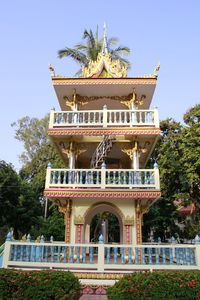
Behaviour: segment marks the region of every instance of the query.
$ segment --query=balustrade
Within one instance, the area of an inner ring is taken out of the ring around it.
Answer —
[[[158,169],[151,169],[147,170],[141,169],[137,170],[125,169],[116,170],[118,169],[53,169],[47,168],[46,184],[46,188],[57,187],[69,187],[90,188],[88,187],[99,188],[154,188],[159,189],[159,173]]]
[[[79,111],[61,111],[59,112],[51,111],[49,128],[63,127],[74,126],[84,127],[93,126],[101,126],[105,127],[114,126],[137,126],[142,125],[159,127],[159,122],[157,109],[151,110],[110,110],[105,109],[101,110]]]
[[[178,269],[182,268],[195,269],[199,269],[200,267],[199,263],[200,247],[199,245],[131,245],[90,244],[69,244],[52,242],[54,243],[44,242],[40,243],[30,242],[6,241],[4,254],[3,267],[7,267],[11,266],[24,268],[39,268],[43,267],[50,268],[64,268],[75,269],[79,268],[83,270],[91,269],[105,271],[108,269],[113,271],[119,268],[122,270],[145,269],[157,269],[161,268]]]

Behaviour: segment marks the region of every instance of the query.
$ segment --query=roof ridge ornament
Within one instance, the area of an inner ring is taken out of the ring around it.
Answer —
[[[157,79],[158,75],[157,73],[160,69],[160,62],[158,62],[158,63],[154,70],[154,75]]]

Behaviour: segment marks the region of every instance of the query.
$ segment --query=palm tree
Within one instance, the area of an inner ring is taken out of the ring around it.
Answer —
[[[110,53],[112,57],[112,59],[116,60],[119,59],[122,65],[128,68],[131,66],[129,61],[123,57],[121,56],[126,56],[130,54],[130,48],[120,46],[112,50],[112,46],[118,43],[118,39],[116,38],[111,38],[107,40],[105,29],[103,38],[99,39],[98,36],[98,25],[97,28],[95,35],[91,29],[89,31],[85,29],[83,35],[82,39],[85,40],[85,43],[76,45],[74,48],[69,48],[67,47],[58,51],[58,57],[61,58],[66,57],[70,57],[80,64],[81,68],[86,67],[88,66],[90,60],[95,61],[96,61],[98,54],[103,51],[103,47],[106,47],[106,52]],[[80,75],[81,73],[81,69],[76,73],[76,75]]]

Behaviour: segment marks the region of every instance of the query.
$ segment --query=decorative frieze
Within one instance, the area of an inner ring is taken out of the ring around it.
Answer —
[[[100,189],[97,191],[91,190],[88,188],[87,190],[79,189],[73,189],[59,190],[55,189],[51,188],[53,189],[45,189],[44,194],[44,196],[49,197],[59,197],[64,198],[68,197],[72,198],[73,197],[82,198],[84,199],[85,197],[94,198],[130,198],[134,199],[141,198],[156,199],[160,197],[161,195],[160,191],[156,190],[155,191],[143,190],[121,190],[115,191],[107,189],[106,190],[100,190]]]
[[[50,129],[48,131],[48,135],[51,136],[60,136],[85,135],[94,135],[92,136],[107,135],[159,135],[160,133],[160,129],[158,128],[137,128],[131,127],[133,128],[70,128],[62,129],[58,128]]]

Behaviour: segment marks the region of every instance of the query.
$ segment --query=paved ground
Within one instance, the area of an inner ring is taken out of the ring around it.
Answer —
[[[82,295],[80,299],[78,300],[107,300],[107,296],[105,295]]]

